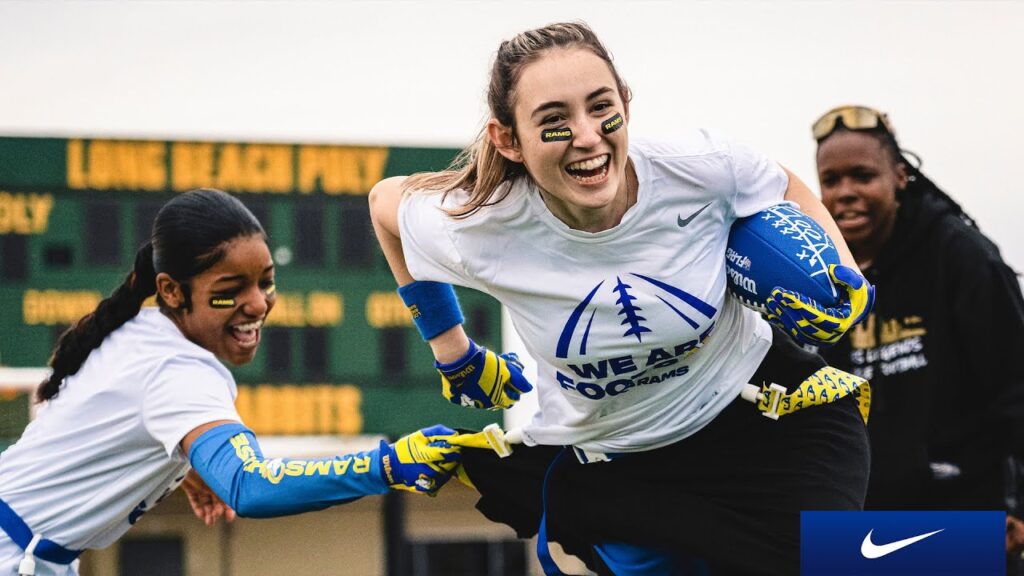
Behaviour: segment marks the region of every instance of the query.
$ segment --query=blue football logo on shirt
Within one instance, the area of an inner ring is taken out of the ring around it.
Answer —
[[[568,359],[571,351],[587,359],[567,364],[568,372],[556,371],[556,379],[563,388],[593,400],[616,396],[640,386],[658,383],[687,374],[690,367],[680,364],[681,360],[698,349],[713,329],[716,308],[678,287],[641,274],[631,273],[608,281],[602,280],[575,306],[563,328],[556,346],[556,358]],[[621,327],[621,336],[642,346],[655,331],[648,320],[643,306],[665,307],[654,311],[657,315],[677,318],[687,326],[680,333],[689,334],[683,341],[666,344],[663,337],[660,344],[642,348],[638,354],[607,357],[587,357],[594,326],[613,321]],[[600,305],[594,302],[603,287],[611,298]],[[644,305],[638,303],[641,292],[646,296]],[[578,350],[570,350],[574,340],[578,340]],[[607,306],[612,301],[615,307]]]
[[[637,299],[628,291],[633,286],[623,283],[620,278],[616,278],[616,285],[614,290],[619,296],[616,302],[620,307],[619,315],[625,316],[620,324],[629,326],[622,336],[635,336],[638,342],[642,342],[642,334],[651,330],[641,324],[647,319],[639,314],[642,309],[632,303]]]
[[[633,276],[656,288],[675,301],[675,305],[659,293],[655,296],[693,329],[697,329],[700,324],[680,309],[688,307],[692,308],[709,320],[714,318],[717,309],[689,293],[669,284],[644,275],[632,273],[626,277]],[[617,276],[612,291],[617,295],[616,303],[620,306],[617,315],[623,317],[619,324],[625,325],[624,337],[634,336],[639,343],[643,341],[641,334],[652,331],[642,323],[647,319],[638,313],[643,309],[634,304],[636,298],[632,293],[634,287]],[[605,281],[601,281],[577,304],[563,328],[557,345],[556,358],[568,358],[570,344],[584,314]],[[587,345],[597,308],[591,310],[580,340],[579,355],[586,355]]]

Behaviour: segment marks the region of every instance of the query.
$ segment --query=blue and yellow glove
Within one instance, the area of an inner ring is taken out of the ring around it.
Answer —
[[[845,289],[846,295],[837,306],[829,308],[824,307],[814,300],[796,292],[779,288],[774,289],[766,304],[768,320],[788,333],[801,343],[819,346],[829,346],[834,344],[853,326],[862,320],[872,308],[874,299],[874,287],[862,276],[851,268],[841,265],[830,265],[829,274],[835,284]]]
[[[449,480],[460,459],[460,447],[451,445],[449,441],[457,432],[441,424],[417,431],[401,438],[392,445],[382,440],[378,451],[381,459],[381,473],[385,481],[391,488],[433,495]]]
[[[511,407],[525,393],[531,391],[533,387],[522,374],[523,366],[515,353],[509,353],[498,355],[470,340],[469,350],[462,358],[450,363],[434,363],[441,376],[443,387],[443,396],[451,402],[459,405],[484,409],[503,409]]]

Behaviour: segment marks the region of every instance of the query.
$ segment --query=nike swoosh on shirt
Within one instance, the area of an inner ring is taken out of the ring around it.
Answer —
[[[677,223],[679,227],[684,227],[688,225],[693,219],[707,208],[712,203],[709,202],[685,219],[677,215]]]
[[[943,529],[900,540],[886,544],[878,545],[874,544],[871,540],[873,529],[871,529],[865,537],[861,546],[861,554],[868,559],[877,559],[892,553],[943,531]]]

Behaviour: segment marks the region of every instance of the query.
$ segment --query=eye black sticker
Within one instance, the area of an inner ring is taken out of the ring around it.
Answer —
[[[230,308],[236,306],[236,301],[234,298],[224,297],[220,297],[216,296],[211,298],[209,303],[212,308]]]
[[[560,128],[562,129],[547,130],[543,130],[541,134],[541,140],[544,142],[566,141],[572,139],[572,132],[570,128]]]
[[[602,122],[602,130],[604,134],[608,134],[617,130],[624,126],[624,119],[618,112],[608,119]]]

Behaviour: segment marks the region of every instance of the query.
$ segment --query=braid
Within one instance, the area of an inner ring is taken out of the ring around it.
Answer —
[[[974,219],[966,213],[958,203],[929,179],[919,169],[920,163],[914,164],[906,159],[907,152],[900,151],[899,161],[905,165],[909,177],[907,186],[908,192],[924,195],[929,194],[938,197],[950,206],[958,217],[971,227],[979,229]],[[916,156],[911,151],[910,155]]]
[[[152,243],[147,242],[137,253],[133,270],[110,296],[100,302],[95,310],[80,319],[60,336],[49,362],[52,374],[40,384],[36,394],[38,402],[48,400],[56,396],[65,377],[77,373],[90,353],[102,343],[106,336],[137,315],[143,302],[156,291]]]
[[[197,189],[177,196],[161,207],[153,224],[150,240],[137,253],[132,271],[111,295],[99,303],[94,311],[83,317],[60,337],[49,362],[53,373],[39,385],[36,396],[40,402],[56,397],[65,378],[78,372],[92,350],[98,347],[108,335],[136,316],[145,300],[156,292],[156,275],[163,272],[179,283],[186,300],[185,310],[189,310],[190,296],[188,281],[215,264],[224,257],[226,243],[235,238],[258,235],[266,241],[266,235],[260,223],[240,201],[221,191],[210,189]],[[166,305],[158,298],[158,304],[166,310]]]

